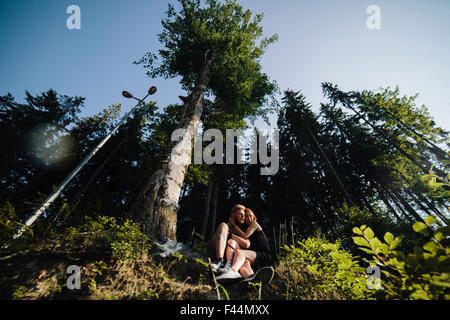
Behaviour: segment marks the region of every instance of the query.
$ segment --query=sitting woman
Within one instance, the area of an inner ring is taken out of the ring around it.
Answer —
[[[228,240],[226,253],[228,262],[224,269],[224,274],[216,278],[219,281],[223,279],[237,279],[243,277],[247,281],[254,281],[256,277],[263,281],[270,282],[273,276],[273,269],[269,267],[265,268],[272,263],[272,259],[269,246],[268,241],[252,210],[248,208],[244,209],[246,230],[242,231],[240,227],[230,218],[231,230],[234,235]],[[257,269],[257,274],[252,270]]]

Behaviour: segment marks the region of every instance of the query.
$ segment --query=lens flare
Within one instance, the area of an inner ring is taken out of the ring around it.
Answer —
[[[73,141],[70,135],[62,128],[52,124],[43,124],[35,127],[30,133],[26,143],[27,149],[32,155],[34,159],[45,165],[57,165],[67,160],[73,148]]]

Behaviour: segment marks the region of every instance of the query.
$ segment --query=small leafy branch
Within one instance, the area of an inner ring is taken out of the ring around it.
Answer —
[[[450,234],[449,226],[435,228],[434,223],[437,219],[432,216],[428,216],[421,222],[414,223],[413,230],[422,234],[430,240],[421,246],[415,246],[412,253],[406,254],[396,249],[401,245],[402,237],[395,237],[390,232],[385,233],[383,242],[377,238],[372,230],[366,226],[356,227],[352,230],[357,236],[353,237],[353,241],[358,245],[359,249],[371,255],[373,263],[380,266],[387,279],[383,284],[387,299],[450,299],[450,250],[445,244]]]
[[[433,170],[434,164],[433,164],[430,169],[429,174],[425,175],[426,176],[424,177],[429,179],[429,186],[433,189],[435,189],[443,187],[450,187],[450,173],[448,173],[446,177],[441,177],[435,174],[434,174]]]

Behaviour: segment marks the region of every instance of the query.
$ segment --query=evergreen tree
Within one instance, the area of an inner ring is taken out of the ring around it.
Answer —
[[[191,159],[192,141],[197,131],[203,112],[204,94],[212,94],[225,113],[232,113],[241,118],[263,114],[264,110],[259,108],[266,102],[266,96],[272,93],[275,87],[261,70],[259,60],[267,46],[274,41],[275,37],[265,38],[257,42],[262,36],[262,29],[260,25],[263,15],[257,15],[251,20],[251,11],[245,10],[234,1],[227,0],[222,4],[215,0],[206,0],[204,7],[200,1],[180,0],[181,9],[177,12],[171,4],[163,21],[163,32],[158,36],[165,49],[158,51],[162,61],[160,65],[155,65],[156,55],[149,53],[138,63],[144,63],[149,70],[148,74],[153,77],[158,76],[171,77],[180,76],[183,88],[189,92],[188,97],[182,99],[184,103],[184,110],[178,127],[184,131],[179,142],[175,142],[172,149],[161,166],[151,177],[139,194],[129,212],[130,216],[144,224],[146,231],[151,237],[161,240],[168,238],[176,239],[177,211],[180,192],[186,171]]]

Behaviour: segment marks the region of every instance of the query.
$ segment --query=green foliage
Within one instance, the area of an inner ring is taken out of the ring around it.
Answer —
[[[356,227],[352,230],[357,236],[353,237],[354,242],[365,252],[372,256],[372,262],[383,268],[382,271],[387,280],[383,282],[384,294],[387,299],[450,299],[450,250],[447,243],[450,232],[450,227],[446,226],[433,229],[435,220],[433,216],[429,216],[422,222],[416,222],[413,226],[413,230],[426,236],[430,239],[421,246],[415,246],[413,252],[407,254],[397,249],[402,241],[402,237],[396,237],[387,231],[384,236],[384,242],[377,238],[371,228],[364,225],[360,227]]]
[[[352,240],[346,237],[342,238],[342,235],[348,235],[352,234],[352,230],[355,225],[371,225],[375,231],[384,231],[392,229],[395,225],[393,219],[382,211],[378,210],[376,215],[371,214],[368,210],[355,205],[350,207],[346,202],[337,210],[338,216],[336,227],[336,233],[338,237],[343,239],[342,242],[346,249],[353,249],[354,246]]]
[[[96,273],[101,276],[102,275],[104,271],[108,270],[109,267],[108,266],[104,261],[100,260],[101,261],[96,261],[94,262],[94,266],[92,270],[95,274]]]
[[[207,249],[206,242],[203,236],[203,235],[200,234],[196,232],[192,232],[192,236],[191,245],[192,249],[200,253],[207,254]]]
[[[423,174],[423,179],[428,182],[427,183],[436,198],[441,198],[446,200],[450,198],[450,172],[449,174],[448,172],[446,176],[439,176],[433,172],[433,169],[434,165],[432,165],[430,169],[428,174],[424,175]],[[450,211],[450,207],[447,207],[447,210]]]
[[[162,76],[166,78],[180,76],[182,87],[189,92],[194,87],[199,73],[210,58],[212,71],[207,90],[212,93],[220,103],[222,111],[235,115],[242,119],[248,116],[262,115],[268,111],[261,108],[266,99],[266,95],[273,93],[276,87],[261,70],[260,60],[268,45],[276,41],[277,35],[267,38],[262,38],[263,34],[261,23],[263,15],[259,13],[253,17],[250,10],[245,10],[237,2],[230,0],[223,1],[211,0],[179,0],[180,8],[178,12],[173,5],[169,4],[166,16],[162,21],[163,31],[159,35],[159,41],[165,47],[159,51],[159,56],[149,52],[135,64],[143,63],[150,77]],[[161,62],[157,63],[159,57]]]
[[[355,257],[350,253],[340,248],[340,242],[331,243],[320,235],[297,242],[297,246],[285,246],[285,255],[283,264],[287,266],[288,270],[284,274],[280,275],[287,284],[287,288],[286,297],[290,299],[333,299],[345,297],[345,299],[359,299],[370,298],[372,293],[366,286],[367,281],[364,268],[360,266]]]
[[[11,203],[7,202],[4,206],[0,208],[0,245],[4,245],[10,242],[13,238],[16,233],[24,227],[26,231],[24,236],[32,236],[33,232],[31,228],[27,228],[23,223],[22,224],[16,214],[15,209]]]
[[[12,299],[17,300],[21,300],[25,295],[27,291],[27,288],[24,286],[19,286],[13,291],[12,298]]]
[[[151,247],[147,240],[147,236],[141,232],[139,224],[127,219],[122,223],[118,223],[115,217],[99,216],[95,219],[90,217],[86,217],[86,222],[79,227],[69,227],[64,240],[68,241],[78,243],[84,246],[105,247],[109,247],[113,256],[121,260],[135,258],[139,255],[147,252]]]
[[[137,295],[137,299],[140,300],[155,300],[159,299],[159,293],[157,292],[153,289],[148,289],[141,292]]]

